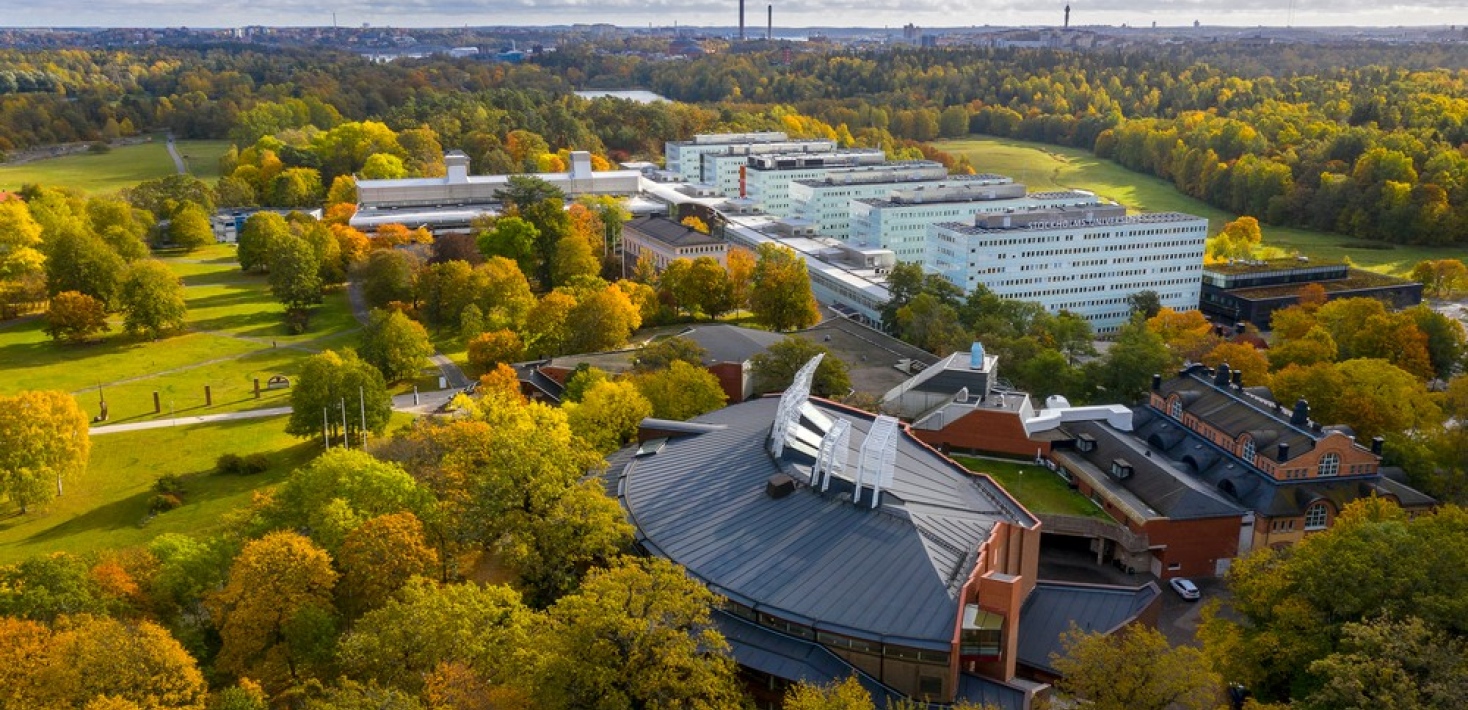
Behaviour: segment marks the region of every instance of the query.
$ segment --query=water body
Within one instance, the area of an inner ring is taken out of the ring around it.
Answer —
[[[640,103],[648,104],[660,101],[668,101],[667,98],[650,91],[642,90],[589,90],[573,92],[580,97],[590,99],[606,97],[631,100]]]

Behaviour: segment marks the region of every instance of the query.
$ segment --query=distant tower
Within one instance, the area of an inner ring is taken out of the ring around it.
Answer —
[[[745,38],[745,0],[740,0],[739,5],[739,38],[742,42]]]
[[[1064,10],[1064,28],[1068,30],[1069,22],[1069,18],[1071,11],[1070,5],[1067,5]]]
[[[773,5],[767,5],[767,40],[772,40],[773,16]]]

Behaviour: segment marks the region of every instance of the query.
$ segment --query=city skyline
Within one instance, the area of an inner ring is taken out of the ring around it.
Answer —
[[[630,28],[679,25],[724,28],[738,26],[737,1],[681,4],[619,0],[589,4],[584,0],[469,2],[462,0],[403,0],[385,3],[354,2],[308,6],[281,0],[243,0],[163,2],[159,0],[118,0],[103,7],[78,0],[63,0],[30,9],[17,27],[230,27],[251,25],[359,27],[363,25],[400,27],[535,26],[606,23]],[[1323,27],[1468,26],[1468,7],[1455,0],[1417,0],[1385,6],[1364,0],[1347,0],[1335,3],[1242,0],[1224,8],[1197,0],[1103,0],[1093,3],[1072,3],[1071,26],[1110,25],[1177,27],[1199,23],[1212,26]],[[841,0],[811,0],[801,3],[774,3],[775,26],[782,28],[844,27],[893,28],[912,23],[926,27],[1062,25],[1065,1],[1043,10],[1019,0],[1004,0],[979,9],[943,0],[918,0],[899,9],[873,11],[869,5]],[[832,18],[860,18],[860,22],[831,22]],[[764,19],[760,2],[750,11]],[[954,22],[968,14],[970,23]]]

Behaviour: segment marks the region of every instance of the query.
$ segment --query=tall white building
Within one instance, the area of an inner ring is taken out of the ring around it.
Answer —
[[[1126,297],[1146,289],[1158,292],[1163,306],[1182,311],[1198,308],[1204,247],[1208,231],[1207,219],[1179,213],[1156,213],[1127,216],[1122,205],[1095,204],[978,215],[969,221],[935,224],[928,229],[930,248],[924,265],[967,291],[981,284],[1000,296],[1039,303],[1053,313],[1064,309],[1086,318],[1099,333],[1115,331],[1130,316]]]
[[[742,194],[754,201],[764,213],[780,217],[790,216],[792,209],[790,186],[793,181],[816,179],[835,172],[861,167],[881,170],[886,163],[885,153],[879,149],[848,149],[816,153],[752,155],[744,169]],[[901,165],[890,169],[900,171],[904,169]]]
[[[850,205],[851,241],[862,245],[879,246],[893,250],[901,261],[922,261],[926,258],[929,227],[935,223],[966,221],[980,214],[1054,207],[1095,205],[1100,202],[1092,192],[1078,191],[1027,193],[1025,185],[1013,183],[1007,177],[993,180],[947,181],[934,185],[921,185],[913,188],[893,191],[886,197],[854,200]]]
[[[699,134],[690,141],[670,141],[665,144],[666,170],[677,173],[684,182],[699,182],[717,186],[726,197],[738,197],[740,172],[751,155],[778,153],[783,154],[826,152],[837,149],[836,142],[828,139],[790,139],[782,131],[738,134]]]
[[[945,166],[933,161],[906,161],[837,171],[817,179],[792,181],[789,188],[791,215],[815,225],[819,234],[845,240],[852,237],[852,202],[856,200],[885,198],[893,192],[924,187],[936,187],[943,184],[999,184],[1011,182],[1009,178],[993,174],[948,176]]]

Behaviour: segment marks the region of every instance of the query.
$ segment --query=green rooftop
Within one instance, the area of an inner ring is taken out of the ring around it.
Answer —
[[[954,455],[953,459],[971,471],[989,476],[1033,514],[1057,514],[1090,517],[1108,521],[1113,520],[1087,497],[1070,488],[1068,482],[1044,466],[1028,462],[1001,460]]]

